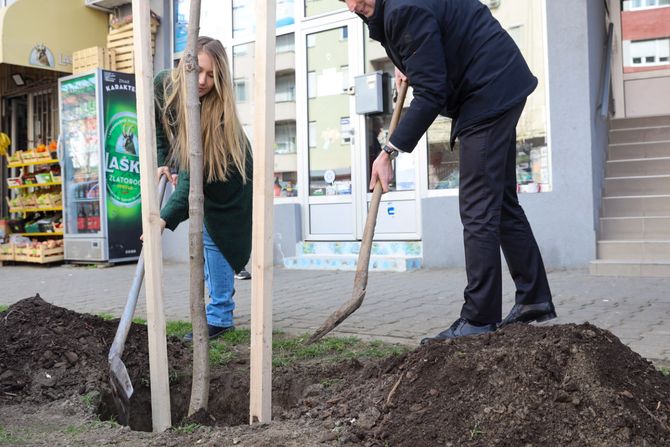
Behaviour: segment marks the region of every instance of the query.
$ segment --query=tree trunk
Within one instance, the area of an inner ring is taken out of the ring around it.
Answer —
[[[187,139],[190,150],[189,163],[190,182],[189,199],[189,216],[190,300],[190,308],[193,331],[193,372],[191,396],[188,415],[192,415],[202,409],[207,410],[210,378],[208,347],[208,334],[205,310],[204,285],[203,226],[204,221],[203,168],[203,155],[199,97],[198,92],[198,63],[196,51],[196,44],[199,32],[200,0],[191,0],[190,4],[187,45],[183,55],[185,72],[186,92],[185,102],[187,125]]]

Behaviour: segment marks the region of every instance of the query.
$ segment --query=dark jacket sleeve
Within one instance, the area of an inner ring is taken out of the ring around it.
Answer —
[[[411,152],[447,102],[447,66],[441,37],[442,33],[435,15],[421,7],[409,6],[391,10],[385,24],[385,28],[389,44],[399,55],[406,74],[413,89],[413,100],[398,125],[390,140],[393,145],[402,151]]]
[[[161,218],[166,221],[166,228],[173,230],[182,222],[189,218],[189,199],[190,179],[188,171],[183,170],[179,172],[177,185],[174,191],[170,196],[168,201],[162,209],[160,213]]]
[[[154,106],[155,112],[155,128],[156,136],[157,158],[157,167],[166,166],[170,146],[168,140],[167,135],[163,126],[162,117],[162,109],[165,101],[164,94],[164,80],[169,74],[169,70],[163,70],[156,75],[154,79],[154,94],[155,102]]]

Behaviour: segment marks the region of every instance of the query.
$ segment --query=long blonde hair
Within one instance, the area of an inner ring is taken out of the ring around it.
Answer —
[[[200,99],[204,170],[203,174],[207,182],[227,180],[233,167],[238,171],[245,183],[247,179],[246,170],[246,152],[249,150],[242,126],[237,115],[235,100],[228,59],[225,49],[219,40],[202,36],[197,39],[196,54],[205,53],[211,58],[213,67],[214,85],[211,91]],[[185,102],[181,99],[186,97],[185,66],[183,57],[177,68],[171,71],[171,75],[166,77],[163,85],[165,101],[161,112],[163,125],[170,143],[169,163],[182,169],[189,169],[189,152],[186,129],[186,111]]]

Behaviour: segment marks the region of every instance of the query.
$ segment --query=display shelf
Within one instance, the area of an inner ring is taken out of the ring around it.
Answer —
[[[10,208],[10,213],[31,213],[40,212],[59,211],[63,211],[63,206],[59,206],[57,207],[34,208]]]
[[[55,159],[40,159],[42,160],[38,160],[27,162],[9,163],[7,167],[10,168],[14,168],[30,166],[42,165],[51,164],[55,164],[59,163],[59,160]]]
[[[44,187],[61,186],[63,182],[59,181],[58,182],[40,183],[34,184],[18,185],[8,186],[9,189],[18,189],[27,188]]]
[[[51,236],[63,236],[64,232],[41,232],[33,233],[26,232],[22,233],[17,233],[23,236],[30,237]]]

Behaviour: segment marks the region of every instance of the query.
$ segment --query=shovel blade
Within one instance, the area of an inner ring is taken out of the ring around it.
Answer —
[[[110,383],[115,404],[117,408],[119,418],[118,422],[123,425],[128,425],[129,421],[130,399],[134,391],[131,381],[126,368],[124,364],[119,357],[115,356],[109,360],[110,368]]]

